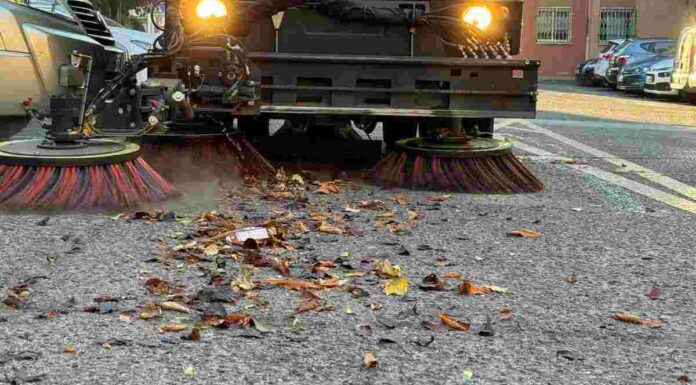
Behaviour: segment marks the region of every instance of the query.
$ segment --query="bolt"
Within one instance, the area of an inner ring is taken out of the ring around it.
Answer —
[[[129,127],[132,128],[136,128],[136,123],[134,122],[130,122]]]

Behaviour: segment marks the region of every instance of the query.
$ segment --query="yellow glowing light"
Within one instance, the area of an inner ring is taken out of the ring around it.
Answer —
[[[227,15],[227,10],[225,5],[222,1],[218,0],[201,0],[198,4],[196,8],[196,13],[199,18],[203,19],[214,18],[218,18],[223,17]]]
[[[467,23],[474,25],[480,29],[484,30],[489,27],[492,21],[492,15],[490,11],[486,7],[480,6],[474,6],[469,8],[464,12],[463,16],[463,20]]]

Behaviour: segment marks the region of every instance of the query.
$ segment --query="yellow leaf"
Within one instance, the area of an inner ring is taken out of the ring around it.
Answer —
[[[378,361],[374,354],[370,351],[371,352],[366,353],[364,357],[364,362],[367,368],[373,368],[377,366]]]
[[[112,345],[106,342],[102,343],[101,347],[106,350],[110,350],[112,349]]]
[[[469,296],[474,295],[489,294],[493,291],[489,287],[476,285],[472,281],[468,280],[463,280],[459,287],[460,294]]]
[[[527,238],[536,238],[540,237],[540,233],[535,231],[523,229],[522,230],[518,230],[510,231],[506,234],[509,236],[513,236]]]
[[[176,302],[166,301],[168,302],[164,302],[160,303],[160,305],[161,309],[175,311],[185,313],[189,313],[189,309],[187,307]]]
[[[187,244],[175,246],[173,249],[175,251],[190,250],[196,247],[197,241],[193,241]]]
[[[397,295],[402,296],[406,294],[408,290],[408,280],[405,278],[393,278],[388,280],[384,287],[384,293],[388,295]]]
[[[346,304],[346,306],[345,310],[346,314],[352,314],[354,313],[351,308],[349,304]]]
[[[300,185],[304,185],[304,181],[301,175],[297,174],[293,174],[291,178],[291,182],[292,181]]]
[[[204,252],[205,254],[209,256],[213,256],[218,254],[220,250],[219,246],[215,245],[216,244],[212,244],[205,247]]]
[[[184,368],[184,373],[187,375],[194,375],[195,373],[195,368],[191,366]]]
[[[161,333],[170,332],[178,332],[183,331],[187,329],[187,325],[175,324],[171,324],[167,325],[164,325],[157,328],[157,332],[161,334]]]
[[[409,221],[414,220],[418,218],[418,216],[417,212],[412,210],[408,210],[407,212],[408,218]]]
[[[382,264],[381,273],[388,276],[393,277],[400,277],[402,273],[400,266],[396,265],[391,265],[391,264],[388,260],[384,260]]]
[[[336,194],[340,192],[339,184],[338,183],[334,181],[329,181],[331,182],[326,182],[320,183],[320,186],[317,192],[329,195],[330,194]]]
[[[159,316],[161,313],[160,307],[156,304],[151,302],[144,304],[143,311],[140,313],[139,318],[145,320],[149,320]]]
[[[299,231],[302,233],[306,233],[309,232],[309,228],[301,221],[297,221],[299,222],[296,222],[298,230]]]

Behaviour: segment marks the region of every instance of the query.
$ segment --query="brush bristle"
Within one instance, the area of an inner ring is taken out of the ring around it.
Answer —
[[[136,206],[148,202],[162,201],[177,195],[177,191],[141,158],[116,164],[88,166],[74,166],[56,167],[40,166],[0,165],[0,207],[8,209],[61,210],[82,210]]]
[[[466,158],[427,156],[410,156],[405,153],[389,153],[371,170],[370,175],[374,183],[386,188],[404,187],[409,188],[467,192],[476,193],[515,193],[536,192],[544,189],[544,185],[516,158],[511,154],[496,156],[476,157]]]
[[[160,143],[154,142],[142,144],[143,156],[159,171],[164,175],[176,176],[184,161],[210,170],[215,169],[225,172],[232,171],[245,178],[250,177],[257,178],[266,175],[274,175],[275,171],[270,164],[254,149],[253,145],[243,138],[235,139],[225,138],[221,140],[195,139],[184,142],[171,143],[165,142]]]

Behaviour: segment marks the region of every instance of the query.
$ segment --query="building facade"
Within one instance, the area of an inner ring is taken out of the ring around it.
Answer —
[[[577,63],[588,58],[596,57],[608,40],[619,39],[633,36],[651,38],[660,37],[677,38],[682,28],[687,25],[696,25],[696,0],[525,0],[525,10],[521,51],[520,57],[538,59],[542,61],[539,75],[554,77],[572,77]]]

